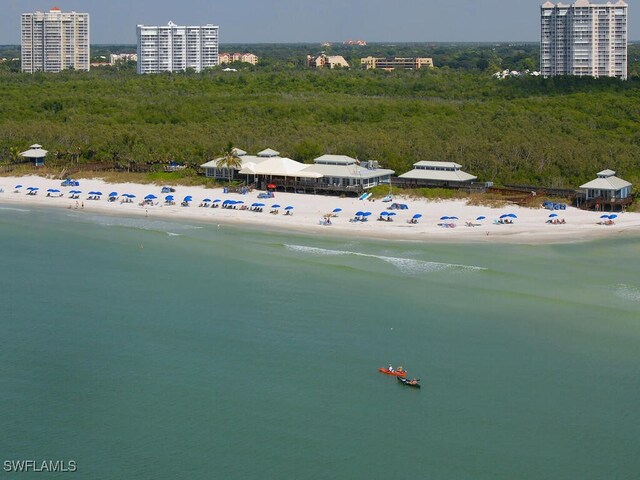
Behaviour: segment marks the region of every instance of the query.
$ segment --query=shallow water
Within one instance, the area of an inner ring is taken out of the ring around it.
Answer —
[[[640,438],[640,241],[633,239],[566,245],[429,245],[263,233],[232,228],[43,210],[1,209],[0,216],[1,277],[0,448],[4,460],[76,460],[80,478],[327,478],[540,479],[545,478],[636,479],[640,470],[636,439]],[[422,390],[409,389],[375,370],[388,363],[401,364],[422,381]]]

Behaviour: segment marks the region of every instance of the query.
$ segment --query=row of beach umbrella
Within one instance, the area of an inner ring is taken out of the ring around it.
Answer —
[[[205,198],[202,203],[218,203],[222,202],[223,205],[240,205],[245,203],[244,201],[228,199],[223,201],[219,199],[212,200],[209,198]],[[354,214],[357,217],[365,218],[370,216],[372,212],[358,211]],[[604,219],[613,220],[619,216],[615,214],[602,214],[599,219]],[[380,217],[387,217],[396,216],[395,212],[386,210],[380,213]],[[506,213],[499,216],[500,219],[512,218],[514,219],[518,218],[516,214],[512,213]],[[458,220],[458,217],[452,216],[442,216],[439,220],[444,221]],[[87,195],[94,196],[101,196],[104,194],[99,191],[90,191]],[[143,198],[146,200],[154,200],[158,198],[155,194],[149,194]],[[183,202],[189,203],[193,201],[193,195],[188,195],[184,197]],[[255,208],[266,207],[264,203],[256,202],[250,205]],[[130,199],[137,198],[134,194],[125,193],[121,196]],[[174,202],[174,195],[166,195],[165,202]],[[25,189],[30,192],[38,191],[39,187],[30,186]],[[46,193],[61,193],[60,189],[50,188]],[[83,192],[79,190],[70,190],[69,194],[74,195],[78,195]],[[118,193],[114,191],[109,194],[109,198],[118,198]],[[422,218],[423,214],[414,214],[412,219],[416,220]],[[334,208],[332,212],[334,214],[342,212],[343,208]],[[476,217],[476,221],[486,220],[487,216],[481,216]],[[274,204],[270,207],[276,209],[282,208],[280,204]],[[554,218],[558,217],[558,213],[551,213],[548,218]],[[19,184],[14,187],[17,190],[23,188],[23,184]],[[292,206],[287,206],[284,210],[289,211],[295,208]]]

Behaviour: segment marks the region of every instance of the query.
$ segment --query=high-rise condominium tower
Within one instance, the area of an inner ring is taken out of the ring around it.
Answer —
[[[609,2],[605,4],[592,4],[587,0],[578,0],[572,4],[567,4],[546,2],[541,7],[541,41],[540,54],[541,72],[543,76],[568,75],[582,76],[627,78],[627,5],[623,0],[619,0],[615,3]]]
[[[53,72],[58,72],[65,69],[90,70],[90,40],[89,13],[63,13],[59,8],[54,8],[47,12],[23,13],[21,19],[21,67],[23,72],[32,73],[36,71]]]
[[[219,62],[218,53],[219,47],[218,26],[211,25],[199,26],[177,26],[172,22],[165,26],[153,26],[137,25],[137,70],[139,74],[183,71],[187,69],[193,69],[198,72],[205,68],[217,66]]]

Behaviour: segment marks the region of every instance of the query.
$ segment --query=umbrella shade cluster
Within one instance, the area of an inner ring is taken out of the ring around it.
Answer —
[[[237,205],[244,204],[244,201],[239,200],[235,200],[227,199],[222,202],[222,205]]]

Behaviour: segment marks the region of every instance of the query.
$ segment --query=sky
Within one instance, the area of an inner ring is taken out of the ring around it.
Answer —
[[[543,0],[224,0],[0,0],[0,44],[20,44],[20,14],[25,12],[46,11],[56,5],[64,11],[89,12],[92,44],[136,44],[136,24],[161,25],[172,21],[179,25],[195,25],[212,24],[220,26],[220,43],[287,43],[340,42],[350,39],[362,39],[368,42],[522,42],[539,41],[539,7]],[[634,0],[626,0],[629,5],[629,39],[637,39],[633,27],[636,17],[633,7]],[[606,0],[599,0],[592,3],[606,3]]]

